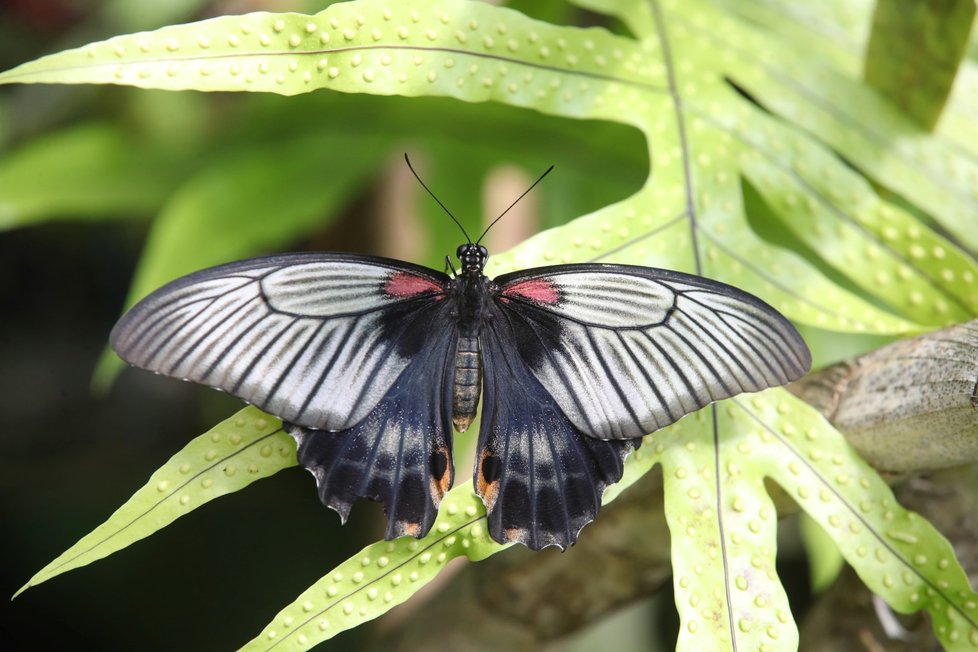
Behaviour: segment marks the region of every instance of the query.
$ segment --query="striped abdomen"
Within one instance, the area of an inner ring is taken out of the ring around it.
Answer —
[[[460,335],[458,342],[455,363],[455,373],[453,387],[453,425],[458,432],[465,432],[476,415],[481,388],[482,366],[478,336]]]

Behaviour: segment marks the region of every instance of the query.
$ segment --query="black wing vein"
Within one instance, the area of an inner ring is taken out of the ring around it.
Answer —
[[[232,386],[231,393],[237,393],[243,383],[249,378],[256,367],[275,346],[280,343],[281,338],[295,326],[299,318],[292,318],[291,321],[286,321],[280,330],[274,335],[268,341],[257,354],[253,356],[251,360],[241,373],[239,377]],[[218,362],[216,359],[207,370],[203,377],[207,378],[212,374]]]
[[[397,324],[402,316],[409,320],[428,312],[445,299],[444,289],[450,279],[445,274],[398,261],[354,255],[317,253],[270,257],[234,263],[198,272],[161,288],[135,306],[113,329],[112,344],[122,358],[139,367],[223,389],[290,423],[320,430],[344,430],[365,417],[384,395],[418,350],[401,344],[405,326]],[[401,283],[389,294],[386,290],[396,277]]]
[[[517,316],[529,326],[519,330],[514,342],[522,360],[576,428],[590,437],[607,440],[636,438],[667,425],[716,400],[787,383],[801,376],[810,367],[810,353],[794,327],[780,314],[758,298],[730,286],[704,278],[671,271],[621,265],[581,264],[523,270],[497,278],[500,311],[512,322]]]

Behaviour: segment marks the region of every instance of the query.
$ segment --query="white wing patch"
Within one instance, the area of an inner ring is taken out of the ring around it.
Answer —
[[[375,259],[360,261],[346,255],[305,254],[234,263],[187,276],[153,293],[122,318],[112,333],[112,345],[123,358],[136,366],[225,390],[286,421],[311,428],[340,431],[357,423],[377,404],[410,361],[398,353],[398,329],[410,328],[410,318],[392,329],[384,326],[383,313],[427,293],[433,301],[441,280],[435,272],[425,273]],[[384,286],[394,275],[416,277],[417,295],[391,296]]]
[[[373,300],[380,308],[391,299],[388,295],[365,296],[364,287],[369,286],[373,288],[381,287],[391,275],[392,270],[374,265],[347,262],[340,267],[335,263],[323,262],[288,266],[270,272],[261,279],[261,286],[271,308],[277,311],[310,317],[326,318],[370,309],[364,302]]]
[[[755,297],[725,284],[689,275],[646,268],[606,265],[582,265],[528,270],[499,278],[501,299],[497,304],[510,319],[522,322],[517,348],[530,368],[575,426],[598,439],[621,439],[638,437],[670,424],[689,413],[720,399],[784,384],[803,375],[811,365],[810,353],[796,330],[783,316]],[[558,299],[548,306],[538,301],[512,301],[506,289],[544,278],[555,288]]]
[[[547,307],[553,313],[572,320],[605,327],[633,327],[644,324],[654,324],[662,321],[675,300],[674,291],[666,285],[649,278],[605,272],[595,272],[587,274],[562,274],[549,279],[557,291],[557,302]]]

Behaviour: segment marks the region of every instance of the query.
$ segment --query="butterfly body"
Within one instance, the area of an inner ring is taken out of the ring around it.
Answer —
[[[449,297],[456,305],[452,311],[458,330],[453,389],[453,411],[452,422],[456,431],[465,432],[476,416],[481,389],[482,365],[479,337],[488,313],[487,309],[491,294],[496,288],[482,272],[488,255],[484,247],[473,245],[463,245],[458,249],[457,256],[462,266],[461,272],[448,283]]]
[[[112,346],[131,364],[225,390],[282,419],[286,430],[297,440],[298,462],[314,474],[322,502],[339,512],[344,521],[358,496],[382,502],[388,517],[387,537],[426,535],[453,480],[452,431],[468,429],[483,401],[473,485],[487,507],[490,534],[499,542],[519,541],[533,548],[570,545],[597,513],[604,489],[621,478],[623,459],[639,445],[640,437],[716,400],[785,383],[803,374],[810,364],[809,350],[789,322],[764,302],[730,286],[696,276],[652,268],[605,264],[561,265],[524,270],[489,279],[482,273],[489,253],[479,244],[467,243],[456,252],[461,269],[452,275],[397,260],[338,253],[309,253],[273,256],[223,265],[179,279],[151,294],[122,318],[112,333]]]
[[[461,433],[466,431],[476,416],[481,389],[482,371],[481,355],[479,347],[478,333],[465,333],[461,328],[456,352],[453,391],[453,411],[452,422],[455,430]]]

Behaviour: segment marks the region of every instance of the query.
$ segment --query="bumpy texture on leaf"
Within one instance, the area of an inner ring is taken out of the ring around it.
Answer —
[[[473,491],[471,482],[450,491],[444,498],[437,519],[428,535],[420,540],[407,537],[368,546],[335,569],[297,597],[295,601],[280,612],[262,632],[241,649],[250,651],[280,649],[307,649],[344,631],[376,617],[408,599],[437,575],[449,561],[462,555],[477,561],[504,548],[489,538],[484,507]]]
[[[906,224],[897,208],[881,202],[855,173],[823,153],[813,139],[778,125],[732,89],[730,80],[754,93],[759,103],[779,108],[786,92],[798,92],[794,79],[822,78],[824,72],[799,52],[790,76],[773,74],[767,54],[775,51],[780,63],[790,48],[700,2],[676,4],[589,3],[593,8],[620,13],[642,40],[615,37],[601,30],[553,27],[500,8],[449,0],[404,6],[366,0],[334,5],[317,15],[261,14],[222,18],[123,37],[39,59],[0,75],[0,82],[120,83],[166,89],[251,90],[292,94],[320,88],[377,94],[444,95],[468,101],[495,100],[561,115],[616,120],[636,125],[649,135],[653,177],[641,194],[577,223],[569,252],[546,247],[546,237],[524,250],[531,259],[616,259],[659,264],[721,277],[758,293],[795,320],[825,328],[893,333],[914,329],[916,323],[944,324],[978,307],[978,293],[965,287],[956,297],[954,279],[978,276],[954,247],[919,224]],[[737,167],[749,178],[758,176],[789,228],[801,228],[812,246],[842,238],[852,244],[827,261],[853,283],[883,294],[907,320],[897,320],[830,282],[798,256],[759,240],[743,215]],[[878,140],[862,132],[842,143],[830,138],[848,124],[838,119],[821,131],[793,101],[784,115],[854,158],[875,166],[879,158]],[[865,101],[860,110],[878,108],[879,101],[858,84],[838,74],[826,80],[819,92],[836,94],[819,102],[849,107],[854,93]],[[888,240],[917,239],[923,241],[894,248]],[[874,276],[853,262],[874,261]],[[890,124],[897,132],[911,129],[894,117]],[[911,285],[911,292],[884,292],[899,285]],[[906,182],[887,171],[887,181]]]
[[[978,177],[978,163],[956,146],[930,137],[891,104],[848,74],[812,57],[810,50],[790,44],[793,32],[778,36],[750,29],[728,16],[706,9],[708,3],[702,3],[702,11],[683,11],[681,18],[674,12],[678,24],[687,26],[726,61],[732,79],[761,105],[784,120],[801,128],[810,137],[838,151],[864,174],[890,191],[926,211],[962,242],[973,248],[978,248],[978,233],[970,227],[978,200],[975,182]],[[832,199],[845,200],[851,210],[860,208],[859,197],[842,193]],[[915,260],[927,257],[942,258],[939,254],[923,248]],[[880,233],[886,241],[901,232],[887,230]]]
[[[752,463],[763,464],[764,472],[782,486],[814,520],[823,527],[868,587],[887,601],[895,609],[905,613],[925,608],[930,614],[936,635],[949,650],[978,647],[978,595],[972,589],[949,544],[927,521],[899,506],[885,483],[812,408],[780,389],[751,397],[734,399],[726,410],[733,424],[741,429],[744,453],[751,453]]]
[[[148,536],[210,500],[239,490],[259,479],[270,476],[282,469],[296,465],[295,442],[281,428],[280,422],[249,406],[192,441],[151,476],[148,482],[102,524],[33,576],[18,593],[62,573],[88,564]]]
[[[645,443],[657,452],[663,471],[667,519],[672,537],[672,558],[675,596],[681,620],[677,650],[723,649],[761,649],[768,645],[778,649],[795,649],[799,637],[784,590],[775,571],[777,512],[763,485],[763,463],[759,463],[740,432],[729,422],[729,408],[713,407],[696,414],[689,425],[681,421],[676,428],[648,436]]]
[[[645,466],[662,463],[667,516],[673,537],[673,562],[676,599],[682,620],[678,650],[758,648],[768,645],[778,649],[793,649],[797,644],[797,634],[783,590],[775,575],[776,511],[764,487],[764,477],[772,477],[825,530],[866,584],[898,611],[928,610],[935,624],[935,633],[949,650],[978,645],[978,600],[948,543],[928,522],[898,506],[889,488],[818,413],[783,390],[775,389],[726,401],[645,438],[639,461],[633,458],[627,463]]]

